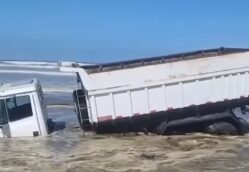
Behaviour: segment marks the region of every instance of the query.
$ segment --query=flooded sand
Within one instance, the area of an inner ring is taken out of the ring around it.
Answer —
[[[185,171],[249,171],[249,146],[249,136],[215,136],[203,134],[194,134],[174,136],[160,136],[152,135],[148,136],[141,134],[139,137],[131,134],[129,136],[119,135],[104,135],[84,134],[79,128],[68,128],[65,130],[59,131],[48,137],[26,138],[0,139],[1,160],[0,161],[0,171],[33,171],[68,172],[72,171],[77,172],[81,171],[88,172],[94,172],[98,171],[109,172],[117,172],[164,171],[174,171],[178,172]]]

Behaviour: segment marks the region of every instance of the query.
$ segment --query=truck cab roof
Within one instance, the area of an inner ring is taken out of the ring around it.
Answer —
[[[34,79],[30,80],[24,80],[15,82],[7,83],[0,83],[0,97],[2,97],[12,95],[25,93],[30,92],[37,91],[40,87],[39,81],[37,79]]]

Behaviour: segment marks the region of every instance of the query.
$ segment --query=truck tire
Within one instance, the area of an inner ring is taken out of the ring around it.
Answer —
[[[214,123],[210,125],[206,128],[205,132],[212,134],[225,135],[235,135],[239,133],[236,127],[232,124],[228,122],[216,122],[218,123]]]

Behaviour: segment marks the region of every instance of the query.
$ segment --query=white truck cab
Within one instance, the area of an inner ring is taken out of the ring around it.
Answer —
[[[48,135],[51,131],[53,122],[48,117],[47,111],[43,99],[43,94],[40,83],[36,79],[32,79],[34,80],[12,83],[6,83],[0,85],[0,137],[11,137],[40,136],[44,136]]]

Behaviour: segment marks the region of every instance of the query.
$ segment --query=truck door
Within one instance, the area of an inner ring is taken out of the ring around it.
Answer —
[[[6,104],[4,100],[2,100],[4,99],[0,100],[0,137],[11,137],[10,128],[9,126],[7,113]]]
[[[35,111],[32,106],[32,102],[30,98],[30,94],[27,94],[23,95],[16,95],[13,97],[6,98],[6,103],[9,121],[10,130],[11,130],[12,137],[27,136],[36,136],[40,135],[40,130],[37,118],[35,112]]]

